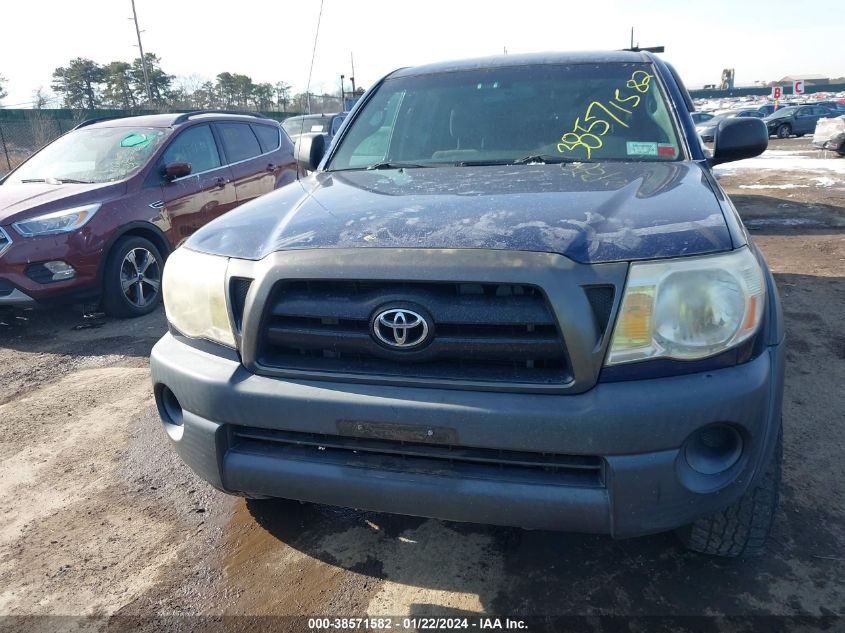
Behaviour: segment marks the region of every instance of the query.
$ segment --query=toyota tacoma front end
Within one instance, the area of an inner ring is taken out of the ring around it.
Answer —
[[[673,69],[647,53],[506,56],[399,70],[369,90],[330,146],[322,135],[305,135],[297,141],[298,161],[312,175],[229,214],[199,231],[167,260],[163,289],[170,330],[152,351],[153,385],[163,425],[180,455],[202,477],[220,490],[246,496],[283,498],[461,521],[630,536],[677,529],[683,541],[697,551],[732,556],[760,551],[772,522],[780,472],[780,419],[784,366],[783,334],[777,293],[769,270],[709,169],[712,164],[758,154],[767,146],[765,125],[751,118],[720,123],[713,157],[705,157],[689,115],[690,102]]]

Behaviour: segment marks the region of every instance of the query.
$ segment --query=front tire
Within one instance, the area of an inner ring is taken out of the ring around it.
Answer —
[[[688,549],[701,553],[725,557],[754,556],[761,553],[771,530],[775,512],[778,506],[782,456],[782,428],[779,432],[775,449],[765,469],[756,485],[748,490],[738,501],[719,512],[678,529],[676,533],[682,542]]]
[[[792,129],[790,124],[784,123],[779,126],[776,133],[778,138],[784,139],[790,137],[792,133]]]
[[[108,315],[119,318],[132,318],[142,316],[155,310],[161,301],[161,283],[164,259],[156,246],[147,239],[136,236],[128,236],[120,239],[111,249],[104,267],[102,307]]]

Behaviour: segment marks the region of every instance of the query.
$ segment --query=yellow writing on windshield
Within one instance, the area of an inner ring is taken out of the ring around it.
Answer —
[[[588,104],[583,117],[577,117],[572,130],[563,134],[557,148],[560,153],[567,151],[573,151],[580,147],[585,148],[587,159],[591,158],[592,151],[601,148],[604,144],[602,138],[611,130],[614,123],[626,128],[630,126],[619,117],[632,114],[633,109],[640,105],[641,99],[638,94],[633,94],[624,98],[620,93],[620,89],[616,89],[612,100],[605,103],[598,101],[593,101]],[[638,70],[633,72],[630,78],[626,83],[626,87],[638,93],[643,94],[648,92],[653,75],[643,70]]]
[[[574,163],[566,166],[566,167],[573,177],[578,177],[583,183],[596,183],[601,182],[609,189],[618,189],[628,184],[628,180],[615,169],[608,169],[607,164],[595,163]]]

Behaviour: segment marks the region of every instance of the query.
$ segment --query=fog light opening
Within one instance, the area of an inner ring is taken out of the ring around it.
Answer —
[[[161,389],[160,402],[161,416],[164,421],[175,426],[181,426],[183,422],[183,410],[175,395],[168,387],[164,386]]]
[[[54,261],[50,261],[43,264],[46,269],[52,274],[52,281],[58,281],[65,280],[74,278],[77,275],[75,270],[69,263],[59,260]]]
[[[704,475],[716,475],[726,471],[735,465],[742,455],[744,443],[742,437],[735,427],[725,424],[715,424],[701,429],[693,434],[686,443],[684,455],[689,466],[695,471]]]

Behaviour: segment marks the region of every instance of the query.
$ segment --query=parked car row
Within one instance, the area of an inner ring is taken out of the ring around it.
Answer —
[[[739,108],[720,112],[715,114],[706,112],[694,112],[693,117],[696,122],[696,128],[702,140],[708,143],[713,142],[718,122],[727,118],[742,117],[761,118],[766,125],[770,136],[776,136],[780,138],[787,138],[794,135],[800,137],[814,132],[818,120],[837,116],[845,111],[845,106],[836,102],[820,102],[809,105],[797,105],[781,107],[776,110],[770,105]],[[841,113],[834,105],[842,107]]]
[[[757,108],[743,108],[717,114],[711,116],[703,121],[696,124],[696,128],[702,140],[706,142],[713,142],[720,121],[731,118],[755,118],[762,119],[764,115]]]
[[[780,108],[764,119],[770,136],[776,136],[780,138],[787,138],[793,135],[800,137],[814,132],[817,122],[821,119],[829,118],[837,116],[835,112],[821,105],[806,105],[804,106],[792,106]]]

